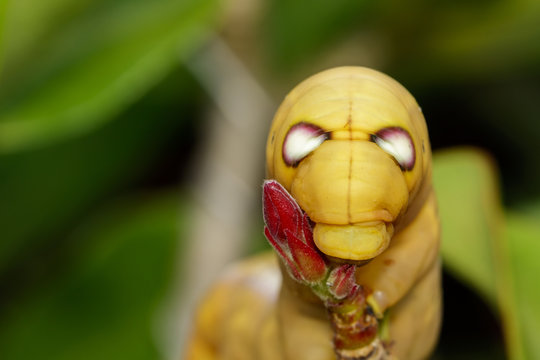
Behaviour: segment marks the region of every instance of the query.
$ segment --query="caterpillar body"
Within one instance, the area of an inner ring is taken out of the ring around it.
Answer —
[[[324,71],[303,81],[288,94],[275,115],[268,137],[266,152],[267,181],[264,186],[266,234],[282,261],[267,254],[234,265],[213,288],[200,306],[192,339],[187,351],[187,359],[293,359],[297,360],[368,359],[426,359],[436,344],[441,321],[440,261],[438,255],[440,233],[436,202],[431,182],[431,152],[426,124],[420,108],[410,93],[393,79],[377,71],[360,67],[341,67]],[[342,299],[347,292],[357,294],[356,285],[363,290],[362,304],[369,304],[355,321],[343,322],[343,310],[335,311],[336,299]],[[347,338],[347,331],[354,332],[360,323],[366,326],[366,332]],[[371,331],[365,347],[365,337],[374,323],[378,334]],[[319,284],[328,284],[329,298]],[[289,208],[299,213],[288,216]]]

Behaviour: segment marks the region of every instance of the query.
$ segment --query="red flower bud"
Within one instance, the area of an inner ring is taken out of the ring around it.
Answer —
[[[321,256],[315,249],[310,247],[289,231],[285,230],[290,251],[301,275],[306,282],[310,283],[314,283],[323,279],[327,271],[327,267],[324,260]]]
[[[307,245],[313,249],[317,249],[313,239],[313,232],[312,227],[310,223],[309,217],[304,212],[304,215],[302,219],[302,229],[305,241]]]
[[[298,270],[296,265],[293,261],[287,247],[283,248],[283,245],[278,243],[273,237],[270,233],[269,229],[265,226],[264,230],[266,238],[278,254],[286,266],[289,273],[292,277],[298,281],[302,281],[303,279]]]
[[[311,284],[322,280],[327,273],[327,266],[324,259],[316,247],[313,238],[313,234],[309,218],[301,209],[295,200],[279,182],[272,180],[266,180],[263,186],[263,213],[266,226],[265,235],[270,243],[278,253],[292,277],[301,282]]]
[[[277,241],[286,241],[285,230],[288,230],[296,235],[300,229],[300,224],[302,217],[302,211],[294,199],[283,187],[279,182],[272,180],[266,180],[263,185],[263,210],[264,220],[270,232]]]
[[[355,276],[356,265],[351,265],[345,264],[333,269],[329,276],[327,280],[327,285],[331,294],[337,299],[342,299],[351,295],[355,292],[357,286]]]

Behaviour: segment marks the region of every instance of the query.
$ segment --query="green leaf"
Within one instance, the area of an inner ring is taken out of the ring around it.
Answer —
[[[537,282],[540,277],[540,262],[537,258],[540,254],[540,213],[532,216],[521,213],[512,212],[507,215],[507,229],[506,233],[509,244],[509,254],[512,265],[511,272],[517,307],[512,310],[512,315],[517,317],[519,324],[520,344],[523,348],[524,359],[536,359],[540,357],[540,344],[536,336],[540,333],[540,289]]]
[[[0,152],[11,152],[48,143],[89,131],[99,126],[137,99],[166,75],[181,56],[185,56],[199,44],[211,25],[216,1],[210,0],[181,2],[170,0],[155,1],[116,2],[97,10],[64,30],[63,37],[57,39],[42,62],[51,65],[35,74],[34,79],[26,83],[18,96],[9,97],[0,111]]]
[[[488,157],[480,152],[464,149],[455,150],[436,153],[434,157],[433,181],[439,204],[439,212],[441,220],[442,240],[441,250],[444,257],[445,266],[460,279],[477,289],[484,299],[495,305],[496,293],[492,247],[493,238],[500,236],[502,230],[500,222],[501,217],[498,191],[495,174]]]
[[[188,223],[186,206],[181,206],[179,192],[171,191],[166,193],[134,197],[103,209],[83,224],[68,241],[73,244],[68,263],[59,279],[34,287],[32,291],[9,308],[9,312],[3,315],[0,327],[0,357],[4,359],[49,359],[53,360],[90,359],[155,359],[160,357],[155,343],[154,334],[157,312],[170,286],[178,249],[178,242]]]
[[[537,280],[540,276],[540,264],[537,258],[540,253],[540,222],[538,216],[512,213],[504,217],[500,203],[496,181],[497,175],[489,157],[477,151],[462,149],[438,153],[434,158],[434,166],[433,179],[439,202],[442,230],[442,253],[445,265],[454,275],[477,290],[499,313],[502,319],[509,357],[513,359],[533,359],[540,358],[540,348],[536,339],[540,326],[540,293]]]

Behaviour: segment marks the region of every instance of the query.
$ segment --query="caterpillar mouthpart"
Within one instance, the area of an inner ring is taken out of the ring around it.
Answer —
[[[375,257],[384,251],[388,246],[394,232],[393,224],[382,221],[370,221],[372,222],[357,223],[349,225],[338,225],[319,223],[315,225],[313,234],[315,243],[318,249],[326,255],[337,258],[347,260],[368,260]]]

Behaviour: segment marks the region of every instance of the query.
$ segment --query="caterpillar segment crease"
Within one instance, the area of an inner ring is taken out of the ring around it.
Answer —
[[[202,301],[195,316],[194,330],[184,357],[190,360],[222,359],[233,360],[264,360],[427,359],[436,344],[441,322],[441,272],[438,252],[440,232],[436,201],[431,180],[431,152],[426,124],[420,108],[411,94],[395,80],[377,71],[361,67],[340,67],[321,72],[302,82],[288,94],[276,113],[269,132],[266,150],[267,179],[263,185],[263,212],[266,237],[274,249],[274,254],[263,254],[232,265],[221,277]]]

